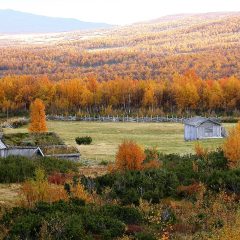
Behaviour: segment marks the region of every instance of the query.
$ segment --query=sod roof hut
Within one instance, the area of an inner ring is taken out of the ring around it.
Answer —
[[[55,158],[76,161],[76,162],[80,160],[80,154],[78,149],[74,147],[70,146],[66,146],[62,141],[56,134],[52,133],[48,133],[40,134],[33,136],[27,133],[20,133],[4,135],[0,133],[0,157],[17,156],[22,156],[30,158],[39,157],[53,157]],[[56,143],[57,145],[50,144],[52,142]],[[40,145],[36,144],[37,141]]]

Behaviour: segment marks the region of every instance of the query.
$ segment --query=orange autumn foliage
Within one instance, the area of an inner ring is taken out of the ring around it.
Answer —
[[[160,168],[162,166],[162,162],[159,161],[158,156],[158,152],[156,148],[154,147],[151,149],[149,149],[148,156],[149,160],[145,159],[144,163],[142,165],[142,169],[146,170],[149,169],[153,169]]]
[[[49,183],[45,175],[45,171],[41,169],[37,169],[35,173],[35,179],[25,181],[22,185],[20,192],[20,204],[24,206],[31,207],[32,207],[38,202],[48,202],[50,203],[55,202],[60,200],[69,201],[69,199],[74,198],[82,199],[86,202],[93,202],[92,196],[84,189],[84,186],[79,183],[75,185],[74,184],[70,184],[70,193],[67,192],[62,185],[58,185]]]
[[[30,111],[30,115],[31,121],[30,126],[29,128],[30,132],[37,133],[46,132],[47,130],[46,119],[45,110],[45,106],[41,99],[37,99],[31,104]]]
[[[143,164],[142,167],[144,170],[150,169],[154,169],[159,168],[161,167],[161,163],[157,160],[152,160],[148,162]]]
[[[137,80],[130,75],[127,79],[117,75],[113,78],[106,78],[106,81],[98,82],[98,75],[84,78],[70,78],[67,80],[64,78],[58,81],[39,76],[10,76],[0,79],[0,111],[4,112],[5,114],[26,111],[34,99],[38,98],[44,101],[48,114],[53,115],[65,114],[68,115],[73,113],[80,114],[118,115],[120,110],[125,113],[136,113],[140,116],[149,114],[155,116],[169,113],[170,110],[178,114],[183,114],[187,111],[198,111],[199,113],[208,112],[226,112],[240,110],[239,99],[240,101],[240,78],[234,77],[229,77],[222,79],[215,80],[215,79],[204,80],[193,71],[188,71],[184,74],[174,75],[174,79],[165,79],[151,80],[147,79]]]
[[[205,148],[198,142],[197,142],[194,147],[195,153],[198,157],[206,157],[206,156],[208,153],[209,152],[207,148]]]
[[[240,215],[238,212],[234,224],[228,224],[226,225],[220,230],[215,239],[220,240],[225,240],[229,239],[234,240],[239,240],[240,232]]]
[[[86,202],[92,202],[93,200],[90,194],[88,194],[83,185],[79,183],[74,186],[72,188],[71,194],[73,198],[76,198],[84,200]]]
[[[38,202],[53,202],[61,200],[68,200],[68,195],[67,193],[62,186],[60,186],[54,185],[49,183],[45,177],[45,172],[41,169],[37,169],[35,173],[36,176],[34,180],[27,180],[27,181],[23,183],[20,193],[21,204],[28,207],[32,207]]]
[[[224,144],[223,148],[225,157],[228,159],[228,166],[231,168],[235,168],[240,166],[240,121],[237,125],[230,133]]]
[[[116,170],[140,170],[142,169],[142,165],[145,158],[145,156],[144,152],[141,147],[132,141],[124,141],[119,147],[116,157],[116,159],[115,166]]]

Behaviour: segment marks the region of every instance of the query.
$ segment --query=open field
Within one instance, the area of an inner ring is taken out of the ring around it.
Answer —
[[[67,144],[77,146],[75,142],[75,137],[90,135],[93,139],[93,143],[88,146],[79,146],[83,159],[93,160],[99,162],[103,160],[113,161],[118,145],[125,139],[130,139],[135,141],[145,147],[155,147],[163,153],[177,153],[184,154],[193,152],[195,142],[185,142],[183,138],[183,125],[178,123],[109,123],[87,122],[75,122],[49,121],[48,124],[49,131],[55,131]],[[203,140],[202,143],[205,147],[216,148],[222,144],[224,140],[222,139],[213,139],[209,140]],[[18,129],[5,129],[5,133],[22,132],[27,132],[27,127]],[[224,124],[224,125],[228,131],[235,124]]]

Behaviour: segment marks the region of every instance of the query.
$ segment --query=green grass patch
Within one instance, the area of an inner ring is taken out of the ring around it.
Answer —
[[[162,153],[166,154],[173,153],[184,154],[193,153],[195,142],[188,142],[184,141],[184,125],[179,123],[113,123],[91,122],[75,122],[53,121],[48,121],[48,129],[53,132],[56,132],[67,145],[71,145],[77,147],[80,151],[82,159],[86,159],[91,160],[92,163],[98,163],[102,161],[114,161],[116,152],[120,143],[124,140],[127,139],[135,141],[139,144],[141,144],[143,148],[155,147]],[[220,147],[223,143],[225,139],[210,139],[201,141],[204,147],[207,147],[213,149]],[[79,136],[91,136],[94,140],[91,145],[84,145],[78,146],[74,140]],[[25,133],[28,131],[26,126],[19,129],[4,129],[5,133]],[[228,130],[232,128],[236,124],[227,123],[222,124]]]

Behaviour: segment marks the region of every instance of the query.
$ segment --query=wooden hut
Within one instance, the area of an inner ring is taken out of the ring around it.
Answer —
[[[184,127],[184,139],[187,141],[191,141],[201,139],[220,138],[224,137],[225,133],[225,129],[221,126],[221,123],[213,119],[201,117],[194,117],[189,119],[184,122],[185,126]]]

